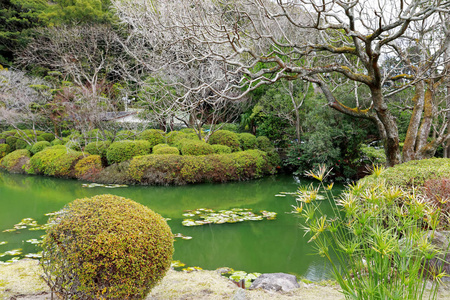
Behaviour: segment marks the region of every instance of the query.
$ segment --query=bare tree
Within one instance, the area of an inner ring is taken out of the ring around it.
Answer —
[[[350,116],[372,120],[377,126],[380,135],[384,142],[388,166],[401,162],[398,130],[396,120],[388,106],[386,84],[392,74],[383,68],[383,57],[393,52],[393,46],[402,47],[410,42],[415,29],[422,25],[425,32],[434,28],[439,16],[448,21],[450,1],[434,0],[429,1],[413,0],[392,1],[386,0],[321,1],[309,0],[248,0],[226,1],[183,0],[158,2],[149,0],[126,1],[114,0],[113,4],[120,18],[143,36],[157,53],[162,53],[168,49],[184,51],[174,59],[157,61],[158,67],[208,59],[213,59],[226,64],[225,75],[218,80],[230,79],[229,84],[214,90],[212,82],[206,81],[189,91],[197,91],[210,88],[215,93],[231,99],[236,98],[227,96],[227,92],[234,89],[241,91],[240,97],[262,84],[269,84],[283,79],[290,80],[303,79],[317,84],[325,96],[329,106]],[[353,107],[343,105],[335,96],[333,89],[335,85],[347,80],[366,86],[370,92],[370,101],[361,103],[356,98]],[[436,64],[427,64],[415,75],[415,79],[404,84],[411,86],[427,78]],[[439,47],[430,47],[431,56],[435,57],[434,61],[439,63],[442,52]],[[432,45],[445,45],[450,37],[447,31],[440,41]],[[439,141],[448,141],[448,136]]]

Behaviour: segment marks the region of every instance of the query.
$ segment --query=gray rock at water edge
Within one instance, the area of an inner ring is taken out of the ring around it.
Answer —
[[[438,270],[441,272],[445,272],[446,274],[450,274],[450,231],[435,231],[434,233],[430,231],[427,236],[432,239],[431,243],[441,251],[442,253],[436,257],[430,260],[426,264],[426,269],[430,270],[430,271],[434,270]],[[450,282],[450,277],[447,275],[442,278],[442,281]]]
[[[287,292],[300,287],[300,285],[298,284],[296,276],[284,273],[268,273],[260,275],[257,279],[255,279],[249,289],[256,289],[261,288],[268,291],[280,291]]]

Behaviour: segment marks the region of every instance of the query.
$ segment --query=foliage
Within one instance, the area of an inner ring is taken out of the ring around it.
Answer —
[[[70,149],[63,146],[54,146],[52,147],[48,147],[41,151],[35,154],[30,160],[29,166],[26,171],[30,174],[42,174],[51,176],[62,177],[74,177],[74,167],[77,162],[81,159],[85,157],[85,154]]]
[[[88,152],[90,154],[95,155],[99,155],[102,159],[106,160],[107,149],[108,149],[111,143],[108,141],[96,141],[98,142],[93,142],[86,145],[84,149],[84,151]]]
[[[93,129],[84,133],[84,138],[91,142],[100,141],[104,141],[111,140],[113,135],[111,132],[104,130],[97,129]]]
[[[219,154],[228,154],[232,152],[231,148],[227,146],[223,145],[215,144],[211,146],[213,147],[214,153]]]
[[[206,155],[214,153],[214,151],[211,145],[203,141],[197,140],[195,140],[183,139],[180,148],[182,155]]]
[[[111,195],[100,195],[90,198],[78,199],[64,207],[59,214],[49,220],[50,225],[43,243],[43,256],[41,265],[44,269],[44,278],[51,288],[65,297],[72,297],[82,299],[144,299],[147,294],[162,278],[170,267],[173,253],[173,234],[163,217],[146,207],[131,200]]]
[[[180,154],[180,150],[179,152],[178,148],[174,147],[166,146],[168,147],[160,147],[153,151],[153,154],[159,155],[164,154],[171,154],[178,155]]]
[[[11,150],[12,151],[16,150],[16,143],[18,139],[17,137],[13,136],[7,136],[6,139],[6,144],[8,144]]]
[[[258,143],[257,139],[253,134],[247,133],[241,133],[238,135],[239,143],[240,141],[240,146],[242,150],[256,149],[258,147]]]
[[[0,144],[0,160],[7,155],[10,151],[10,146],[7,144]]]
[[[152,129],[148,129],[146,130],[145,130],[138,135],[138,139],[142,140],[146,140],[150,143],[150,147],[152,148],[156,145],[163,143],[164,143],[165,139],[164,136],[164,132],[160,130]]]
[[[41,151],[47,147],[49,147],[51,146],[50,142],[46,141],[40,141],[35,143],[34,143],[30,150],[30,151],[33,155]]]
[[[362,143],[360,149],[363,155],[363,159],[368,161],[369,163],[374,165],[381,164],[385,164],[386,162],[386,156],[383,149],[372,147]]]
[[[54,134],[45,132],[43,133],[42,133],[38,136],[41,136],[45,141],[52,142],[55,138]]]
[[[115,138],[115,141],[124,140],[134,140],[136,136],[136,133],[134,131],[130,130],[122,130],[118,132]]]
[[[150,142],[143,140],[137,140],[133,141],[129,140],[123,140],[121,141],[113,142],[109,147],[107,151],[107,159],[109,164],[118,163],[128,160],[135,156],[149,154],[150,152]]]
[[[438,158],[431,158],[433,159],[428,159],[412,161],[397,165],[387,169],[379,176],[381,179],[385,180],[387,185],[392,186],[396,186],[404,189],[419,188],[424,186],[425,181],[443,178],[450,178],[450,159]],[[376,183],[378,177],[371,175],[362,179],[363,182],[370,184]]]
[[[74,168],[74,173],[75,177],[79,179],[91,181],[95,179],[98,173],[103,169],[102,166],[102,160],[100,156],[98,155],[90,155],[88,156],[83,158],[78,161]]]
[[[165,147],[169,147],[169,146],[168,144],[160,143],[162,144],[155,145],[152,149],[153,153],[157,150]]]
[[[257,148],[262,151],[266,151],[266,152],[273,149],[274,147],[270,140],[265,136],[258,136],[257,139]]]
[[[129,161],[125,161],[121,163],[114,164],[103,169],[99,174],[95,176],[95,182],[107,184],[128,184],[133,182],[128,175],[128,171],[130,163]]]
[[[167,134],[166,135],[166,143],[170,145],[175,145],[176,142],[182,139],[187,137],[187,134],[181,131],[172,131]]]
[[[23,172],[22,167],[29,159],[30,155],[29,151],[25,149],[19,149],[21,150],[16,150],[6,155],[1,161],[1,167],[12,173],[21,173]]]
[[[66,136],[65,138],[59,139],[60,138],[55,138],[51,143],[52,146],[58,145],[62,145],[66,144],[69,140]]]
[[[225,130],[218,130],[211,135],[208,141],[211,145],[217,144],[224,145],[229,147],[233,150],[231,151],[235,151],[239,150],[239,139],[237,134],[233,132]]]
[[[179,185],[188,183],[211,182],[224,182],[236,180],[245,180],[262,177],[265,174],[269,174],[274,172],[275,168],[268,163],[266,153],[256,150],[249,150],[227,154],[216,154],[201,156],[157,155],[150,155],[135,157],[131,160],[127,172],[129,179],[136,183],[143,184],[166,185],[172,184]]]
[[[312,186],[299,189],[294,213],[299,213],[304,221],[304,229],[320,255],[325,256],[331,264],[334,275],[347,299],[422,299],[426,277],[434,279],[430,294],[432,298],[441,279],[444,275],[436,264],[425,270],[423,266],[441,255],[442,249],[438,249],[430,242],[438,225],[439,213],[434,210],[419,197],[405,192],[397,187],[387,186],[384,180],[378,180],[370,187],[361,182],[351,186],[339,199],[334,199],[329,187],[321,186],[316,188]],[[321,211],[318,199],[328,199],[333,209],[332,214]],[[327,169],[322,168],[321,174],[309,173],[322,180]]]
[[[28,135],[26,139],[28,140],[23,139],[25,138],[20,138],[20,137],[16,140],[15,149],[29,149],[33,146],[30,145],[30,142],[35,140],[35,137],[30,135]],[[36,139],[38,141],[46,141],[41,136],[37,136]]]

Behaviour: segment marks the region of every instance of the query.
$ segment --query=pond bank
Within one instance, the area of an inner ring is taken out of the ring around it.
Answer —
[[[307,284],[300,281],[300,288],[285,293],[277,292],[268,292],[261,290],[244,290],[238,287],[229,280],[221,276],[215,271],[198,271],[189,273],[170,270],[160,283],[153,289],[146,299],[151,300],[182,299],[234,299],[238,300],[249,299],[296,299],[321,300],[344,299],[343,295],[339,291],[339,286],[328,283],[324,284]],[[1,299],[42,300],[50,299],[51,295],[47,286],[39,276],[41,272],[38,261],[25,259],[10,265],[0,265],[0,295]],[[438,295],[438,299],[450,299],[450,286],[448,285],[441,288]]]

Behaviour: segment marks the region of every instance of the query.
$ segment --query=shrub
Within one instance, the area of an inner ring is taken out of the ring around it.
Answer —
[[[240,146],[242,150],[256,149],[258,145],[257,139],[253,134],[247,133],[241,133],[238,135],[239,143],[240,141]]]
[[[83,144],[80,140],[74,139],[72,139],[65,143],[65,145],[66,147],[73,150],[77,151],[81,151],[82,149]]]
[[[18,139],[16,138],[18,137],[11,136],[7,136],[6,139],[6,144],[8,144],[10,148],[11,152],[12,151],[16,150],[16,143]]]
[[[197,140],[193,140],[183,139],[181,145],[181,153],[184,155],[205,155],[212,154],[215,152],[214,151],[211,145],[203,141]]]
[[[224,145],[229,147],[233,150],[231,151],[235,151],[239,150],[239,142],[238,135],[235,133],[230,131],[224,130],[218,130],[211,135],[208,142],[212,145],[217,144]]]
[[[267,152],[273,149],[274,147],[271,141],[265,136],[259,136],[255,139],[257,139],[257,145],[258,149],[263,151]]]
[[[35,154],[30,160],[29,166],[26,171],[31,174],[42,174],[51,176],[64,177],[74,177],[74,167],[78,160],[86,156],[82,152],[78,152],[67,148],[63,146],[57,145],[59,146],[49,147]]]
[[[46,141],[41,136],[37,136],[35,139],[35,137],[30,135],[30,136],[26,137],[28,138],[28,142],[24,139],[19,137],[16,142],[15,149],[31,149],[32,145],[29,144],[29,140],[30,142],[34,142],[36,140],[37,142],[42,141]]]
[[[95,181],[99,183],[112,184],[130,184],[134,182],[129,176],[128,172],[130,163],[130,161],[124,161],[124,162],[112,165],[105,168],[98,173],[95,177]]]
[[[112,195],[100,195],[90,198],[78,199],[64,207],[60,214],[52,218],[49,222],[51,224],[44,239],[43,248],[42,266],[44,270],[44,278],[51,288],[67,298],[88,299],[144,299],[147,294],[162,278],[170,267],[173,253],[173,234],[163,217],[146,207],[131,200]]]
[[[136,133],[134,131],[128,130],[122,130],[118,132],[115,138],[115,141],[128,140],[134,140],[136,136]]]
[[[50,142],[46,141],[39,141],[41,142],[37,142],[31,147],[30,151],[33,155],[43,150],[44,148],[49,147],[51,146]]]
[[[179,131],[173,131],[166,134],[166,143],[173,146],[175,143],[184,138],[187,138],[188,135],[186,133]]]
[[[1,161],[1,166],[9,172],[14,173],[23,173],[23,166],[29,161],[30,157],[30,153],[28,150],[24,149],[20,149],[12,152],[6,155]]]
[[[1,159],[7,155],[10,151],[10,146],[7,144],[0,144],[0,159]]]
[[[170,154],[179,155],[180,153],[178,149],[179,148],[173,147],[167,146],[169,147],[162,147],[158,148],[152,152],[154,153],[152,154],[162,155],[160,154],[166,155]]]
[[[145,130],[138,135],[138,138],[141,140],[145,140],[149,142],[150,144],[150,148],[152,148],[156,145],[163,143],[164,143],[165,139],[164,138],[164,132],[160,130],[152,129],[147,129],[149,130]]]
[[[104,130],[97,129],[93,129],[84,133],[84,137],[90,142],[98,141],[102,141],[111,140],[113,135],[112,134],[111,132]]]
[[[84,180],[89,180],[91,181],[95,179],[95,178],[102,169],[102,161],[100,156],[98,155],[90,155],[88,156],[83,158],[78,161],[74,168],[74,173],[76,178]]]
[[[148,141],[140,140],[133,141],[127,140],[118,141],[111,144],[107,151],[107,159],[109,164],[118,163],[128,160],[135,156],[149,154],[150,150],[150,144]]]
[[[431,159],[417,160],[411,161],[391,167],[385,170],[380,174],[379,178],[385,180],[389,186],[395,186],[407,189],[414,187],[422,187],[426,180],[430,180],[442,178],[450,178],[450,159],[438,158],[433,158]],[[361,179],[362,181],[369,184],[376,182],[377,178],[374,174]]]
[[[266,157],[266,153],[259,150],[246,150],[248,151],[235,152],[230,155],[235,162],[236,170],[239,180],[245,180],[262,177],[266,173],[270,172],[270,167],[268,164]]]
[[[232,152],[231,148],[227,146],[223,145],[216,144],[212,145],[212,146],[214,153],[219,154],[228,154]]]
[[[106,159],[106,156],[107,150],[111,143],[108,141],[96,141],[98,142],[93,142],[86,145],[84,151],[88,152],[90,154],[95,155],[99,155],[102,159]]]
[[[55,138],[57,139],[54,139],[51,143],[52,146],[57,145],[63,145],[69,141],[67,138],[63,138],[61,139]]]
[[[450,215],[450,178],[442,178],[438,179],[426,180],[423,187],[421,191],[424,195],[427,202],[431,204],[435,211],[439,210],[441,212],[440,219],[440,224],[443,228],[448,230],[450,223],[448,218]]]
[[[50,133],[47,133],[45,132],[39,135],[39,136],[43,138],[45,141],[52,142],[55,138],[54,134]]]
[[[167,144],[157,144],[159,145],[155,145],[152,149],[153,152],[161,148],[168,147],[170,146]]]

